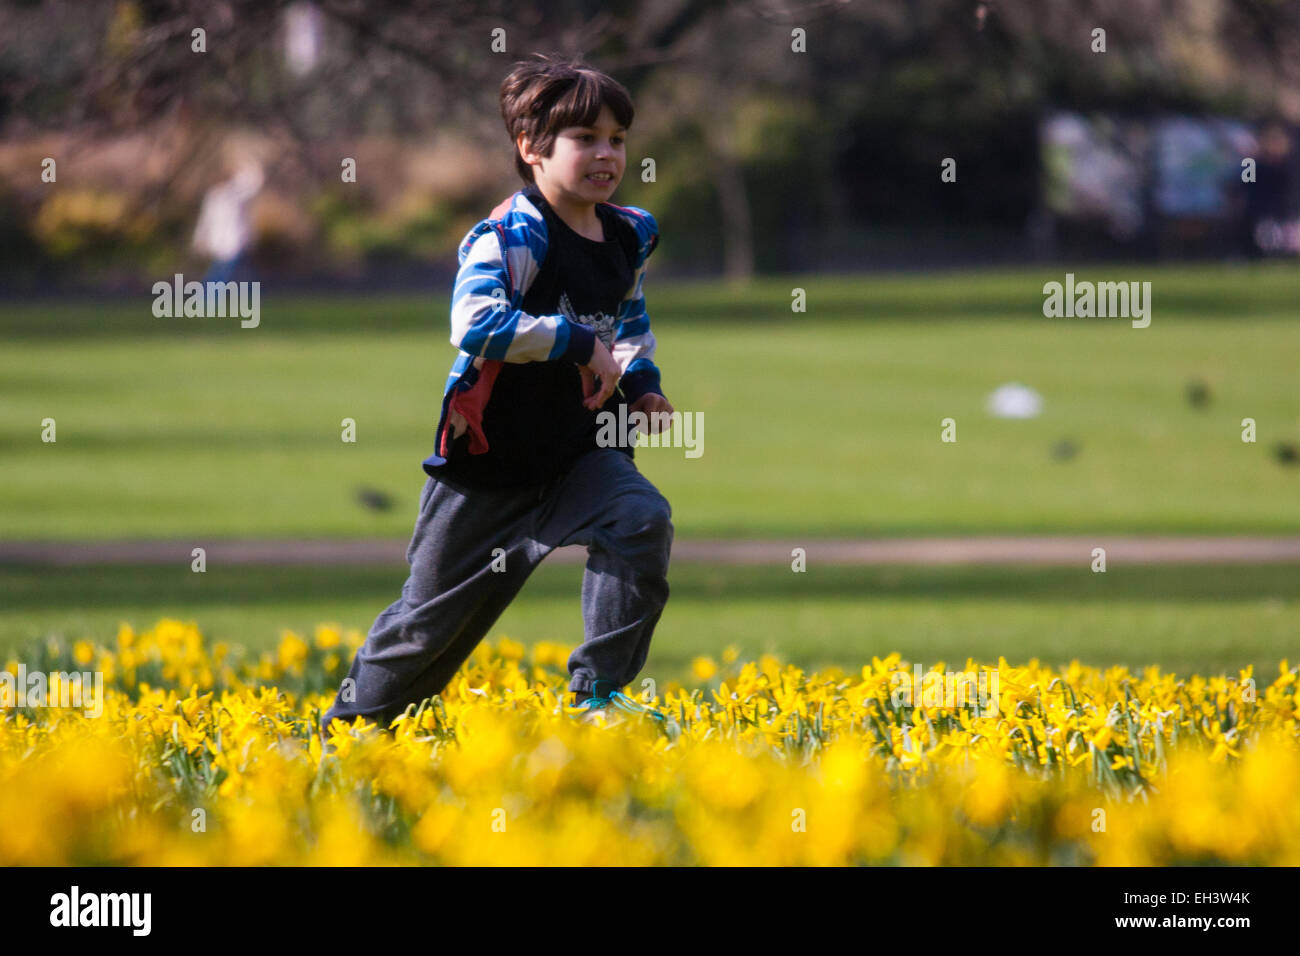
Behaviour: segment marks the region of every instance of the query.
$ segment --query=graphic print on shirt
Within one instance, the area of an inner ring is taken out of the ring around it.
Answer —
[[[559,302],[559,311],[568,319],[582,325],[592,328],[597,336],[608,349],[612,350],[617,316],[607,314],[602,311],[589,315],[578,315],[570,302],[567,291],[561,294]]]

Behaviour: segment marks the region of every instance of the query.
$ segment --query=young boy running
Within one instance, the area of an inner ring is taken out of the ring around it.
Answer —
[[[567,662],[575,704],[638,709],[620,690],[639,673],[670,591],[666,577],[673,535],[670,504],[633,464],[632,433],[611,448],[597,445],[598,413],[645,412],[655,432],[674,409],[662,393],[642,287],[647,258],[658,242],[657,223],[647,211],[608,203],[625,170],[625,136],[634,112],[627,90],[607,75],[579,64],[536,55],[515,67],[500,87],[501,112],[515,147],[515,165],[526,185],[470,230],[462,242],[451,308],[451,343],[460,349],[446,384],[434,453],[422,463],[428,476],[407,558],[411,569],[400,598],[377,617],[321,727],[360,716],[386,727],[410,705],[441,691],[520,590],[531,572],[554,548],[577,543],[589,548],[581,595],[586,637]]]

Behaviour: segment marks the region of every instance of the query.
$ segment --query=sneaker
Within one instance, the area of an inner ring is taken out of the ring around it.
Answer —
[[[598,681],[593,681],[589,691],[574,690],[570,692],[578,699],[572,708],[565,704],[565,711],[571,713],[575,716],[582,716],[594,709],[601,709],[607,707],[611,702],[609,698],[612,691],[616,689],[612,681]]]
[[[594,712],[607,709],[612,702],[607,698],[591,695],[572,706],[563,705],[564,712],[578,719],[584,718]]]
[[[613,682],[598,680],[593,682],[591,695],[577,704],[583,711],[576,716],[590,722],[589,715],[594,711],[608,712],[612,709],[628,714],[648,716],[661,722],[668,720],[667,715],[646,706],[619,691]]]
[[[609,698],[593,696],[582,701],[573,708],[566,708],[566,712],[578,722],[585,724],[593,724],[604,727],[617,725],[627,719],[625,714],[619,709],[613,706],[613,702]]]
[[[661,722],[667,721],[667,715],[659,711],[644,705],[619,691],[613,691],[610,696],[609,700],[615,706],[628,713],[648,716]]]

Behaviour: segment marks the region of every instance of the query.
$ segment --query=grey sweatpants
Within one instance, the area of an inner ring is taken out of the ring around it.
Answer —
[[[570,690],[603,696],[630,683],[645,663],[652,634],[669,596],[667,573],[673,536],[670,504],[626,454],[614,448],[596,448],[582,455],[565,474],[543,486],[488,491],[456,487],[443,480],[429,478],[421,495],[419,514],[406,556],[411,569],[400,598],[378,616],[321,726],[326,729],[336,717],[351,722],[358,714],[385,727],[410,704],[440,693],[520,590],[542,559],[558,546],[585,544],[589,553],[581,593],[585,636],[569,658]]]

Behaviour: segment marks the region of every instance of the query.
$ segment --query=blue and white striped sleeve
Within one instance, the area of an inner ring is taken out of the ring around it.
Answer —
[[[487,229],[476,238],[463,259],[455,281],[451,307],[451,344],[470,355],[514,363],[566,359],[582,365],[590,361],[595,341],[595,331],[558,314],[534,316],[514,307],[511,302],[509,276],[501,242],[495,229]],[[522,275],[528,270],[523,258],[530,256],[529,249],[521,246],[510,259],[516,275]]]
[[[653,361],[657,343],[650,327],[643,290],[643,285],[649,253],[657,243],[657,230],[652,217],[645,213],[651,229],[649,241],[630,292],[621,305],[619,312],[619,327],[611,353],[623,372],[620,387],[629,402],[634,403],[646,393],[663,394],[660,379],[660,371]]]

